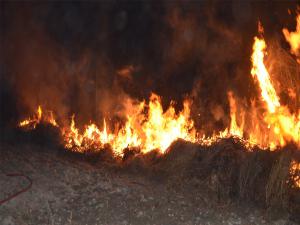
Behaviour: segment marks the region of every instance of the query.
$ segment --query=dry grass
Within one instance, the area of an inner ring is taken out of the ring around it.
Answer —
[[[287,184],[289,177],[289,168],[291,160],[291,156],[290,152],[286,151],[288,152],[283,152],[276,161],[273,166],[270,172],[266,186],[266,203],[268,207],[275,207],[286,208],[288,205],[289,186]]]

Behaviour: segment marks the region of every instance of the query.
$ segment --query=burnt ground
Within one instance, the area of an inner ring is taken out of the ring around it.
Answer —
[[[174,153],[170,153],[166,158],[157,160],[153,155],[147,156],[152,163],[151,169],[147,168],[150,164],[138,158],[124,162],[117,162],[105,157],[95,161],[95,156],[86,158],[79,156],[65,153],[57,147],[24,143],[13,144],[3,143],[0,147],[0,199],[4,199],[21,190],[29,184],[28,180],[24,177],[9,177],[5,174],[16,173],[28,176],[32,181],[32,185],[29,190],[0,205],[0,225],[30,225],[43,224],[56,225],[71,224],[75,225],[118,224],[237,224],[297,224],[297,220],[293,219],[290,213],[282,211],[271,212],[264,204],[260,204],[253,201],[236,199],[232,197],[228,198],[224,195],[229,188],[223,185],[216,187],[222,190],[215,191],[214,175],[208,180],[194,175],[202,172],[198,170],[194,171],[195,165],[200,160],[194,161],[194,153],[198,151],[199,146],[185,143],[175,144]],[[184,153],[178,155],[176,149]]]

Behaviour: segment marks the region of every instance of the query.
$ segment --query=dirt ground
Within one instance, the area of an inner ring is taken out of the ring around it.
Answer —
[[[109,163],[95,162],[93,164],[56,153],[59,151],[54,147],[45,147],[29,144],[0,144],[0,200],[12,195],[28,185],[28,180],[24,177],[7,177],[7,173],[18,173],[28,176],[32,181],[32,187],[27,191],[0,205],[0,225],[7,225],[99,225],[105,224],[109,225],[146,224],[168,225],[175,224],[212,224],[246,224],[274,224],[281,225],[294,224],[286,214],[270,215],[267,210],[255,205],[246,202],[228,201],[220,201],[214,196],[209,195],[207,191],[199,185],[198,179],[177,179],[161,176],[149,175],[135,169],[126,169],[110,165]]]

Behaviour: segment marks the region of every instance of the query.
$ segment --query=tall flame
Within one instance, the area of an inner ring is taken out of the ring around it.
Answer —
[[[264,40],[257,37],[255,37],[255,41],[253,47],[253,51],[252,58],[251,56],[253,66],[251,70],[251,72],[252,76],[256,78],[258,80],[260,88],[261,88],[261,93],[263,100],[267,103],[268,109],[271,113],[274,113],[276,108],[280,106],[279,99],[273,86],[270,79],[270,76],[264,64],[264,58],[266,46],[266,44]]]
[[[271,128],[270,137],[270,142],[273,146],[278,145],[282,146],[286,144],[287,141],[292,141],[296,143],[300,146],[300,115],[295,115],[291,114],[289,110],[286,106],[282,106],[279,101],[279,98],[271,82],[269,73],[266,68],[264,64],[264,58],[266,46],[264,39],[255,37],[255,41],[253,47],[252,62],[253,66],[251,72],[252,75],[257,78],[261,90],[261,94],[264,101],[267,105],[268,110],[264,117],[265,122],[267,123],[269,128]]]

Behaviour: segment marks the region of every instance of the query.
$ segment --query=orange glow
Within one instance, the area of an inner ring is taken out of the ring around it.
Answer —
[[[294,187],[299,188],[300,188],[300,163],[298,163],[294,160],[293,160],[290,165],[290,174],[293,181],[293,183]]]
[[[264,64],[264,59],[266,44],[264,40],[259,38],[255,37],[255,41],[253,46],[252,63],[253,66],[251,72],[252,76],[256,78],[258,80],[260,88],[261,88],[261,93],[263,100],[267,103],[268,109],[271,113],[275,112],[276,107],[280,106],[279,99],[273,86],[271,83],[270,77],[268,72]]]
[[[228,92],[228,96],[230,108],[230,115],[231,121],[230,125],[229,134],[233,136],[237,136],[241,138],[243,137],[244,117],[243,115],[242,117],[242,122],[240,126],[238,126],[236,119],[237,109],[236,100],[235,100],[232,92]],[[245,112],[241,113],[244,114],[244,113]]]
[[[133,118],[128,117],[128,121],[126,123],[125,127],[119,130],[116,137],[113,139],[111,145],[115,152],[119,155],[121,155],[123,150],[126,148],[140,147],[142,145],[142,141],[139,136],[136,130],[136,129],[133,128],[132,119]]]
[[[259,99],[252,99],[250,107],[247,103],[240,104],[242,101],[230,91],[227,94],[230,112],[230,121],[223,131],[217,130],[210,136],[206,136],[205,132],[196,130],[194,123],[190,116],[192,102],[188,100],[183,101],[183,109],[177,113],[172,102],[165,111],[163,109],[161,99],[158,95],[154,94],[151,95],[148,102],[144,101],[134,104],[125,105],[125,109],[123,113],[123,120],[116,124],[110,124],[108,118],[104,118],[102,126],[98,127],[96,123],[91,122],[80,129],[75,125],[75,116],[72,117],[69,126],[59,126],[54,117],[52,111],[43,111],[41,106],[39,106],[33,117],[25,120],[19,123],[20,127],[34,129],[39,122],[48,123],[59,128],[66,148],[73,151],[83,152],[90,151],[99,151],[107,146],[111,147],[115,155],[122,156],[125,148],[136,148],[140,149],[141,153],[146,153],[154,149],[158,149],[163,154],[175,140],[180,139],[195,143],[200,143],[206,145],[210,145],[220,138],[234,136],[244,141],[246,146],[250,148],[255,145],[265,148],[275,149],[279,146],[283,146],[290,142],[294,142],[300,147],[300,112],[291,112],[288,105],[282,105],[278,93],[281,93],[280,87],[274,87],[272,80],[273,79],[272,72],[266,65],[264,61],[267,54],[267,46],[265,41],[262,36],[263,30],[263,26],[259,24],[260,37],[254,37],[253,52],[251,56],[252,67],[251,74],[260,90]],[[286,93],[292,100],[297,100],[298,92],[291,87],[288,87]],[[131,68],[123,71],[119,71],[119,74],[127,74]]]
[[[142,129],[145,136],[145,141],[143,145],[143,149],[145,152],[149,151],[153,149],[159,149],[164,152],[170,145],[174,141],[179,138],[184,140],[191,141],[195,140],[195,133],[193,130],[193,121],[189,119],[190,113],[190,103],[187,101],[184,102],[184,107],[182,112],[177,115],[173,106],[171,105],[165,113],[163,111],[159,96],[153,94],[150,98],[149,106],[148,119],[142,126]]]
[[[25,127],[29,129],[32,129],[36,127],[36,125],[40,123],[41,122],[48,123],[52,125],[57,127],[58,125],[55,119],[52,111],[48,111],[45,113],[43,113],[42,109],[43,108],[39,105],[35,114],[32,118],[29,118],[24,120],[19,123],[19,127]]]
[[[160,99],[157,95],[152,94],[149,102],[147,115],[143,115],[142,112],[146,106],[143,102],[138,105],[139,109],[135,114],[127,116],[127,120],[124,127],[112,133],[108,131],[105,118],[103,124],[103,130],[100,130],[94,123],[87,126],[81,134],[76,126],[73,117],[69,128],[64,128],[63,135],[65,142],[65,147],[77,151],[83,152],[92,148],[98,150],[104,147],[104,144],[110,144],[116,155],[122,155],[124,149],[133,147],[140,148],[144,153],[154,149],[158,149],[163,153],[169,146],[172,142],[180,138],[189,141],[195,141],[195,133],[193,127],[193,121],[189,119],[190,111],[190,104],[188,101],[184,102],[184,106],[183,111],[176,114],[174,107],[171,105],[165,113],[163,111]],[[143,116],[144,120],[140,120]]]
[[[291,49],[291,53],[295,55],[295,56],[300,57],[300,14],[298,14],[296,18],[297,26],[296,24],[296,29],[294,32],[290,32],[287,28],[283,28],[283,30],[282,31],[286,40],[290,45]],[[300,59],[298,57],[298,62],[300,63]]]
[[[264,121],[268,124],[268,128],[270,128],[269,134],[270,146],[272,147],[277,145],[284,146],[288,142],[292,141],[296,143],[300,146],[300,116],[291,114],[289,110],[286,106],[282,106],[279,101],[279,98],[271,82],[269,73],[266,68],[264,64],[264,58],[266,46],[264,39],[260,39],[255,36],[255,41],[253,47],[253,51],[252,60],[253,66],[251,72],[251,74],[257,78],[261,91],[262,97],[264,101],[267,105],[268,110],[264,116]]]

